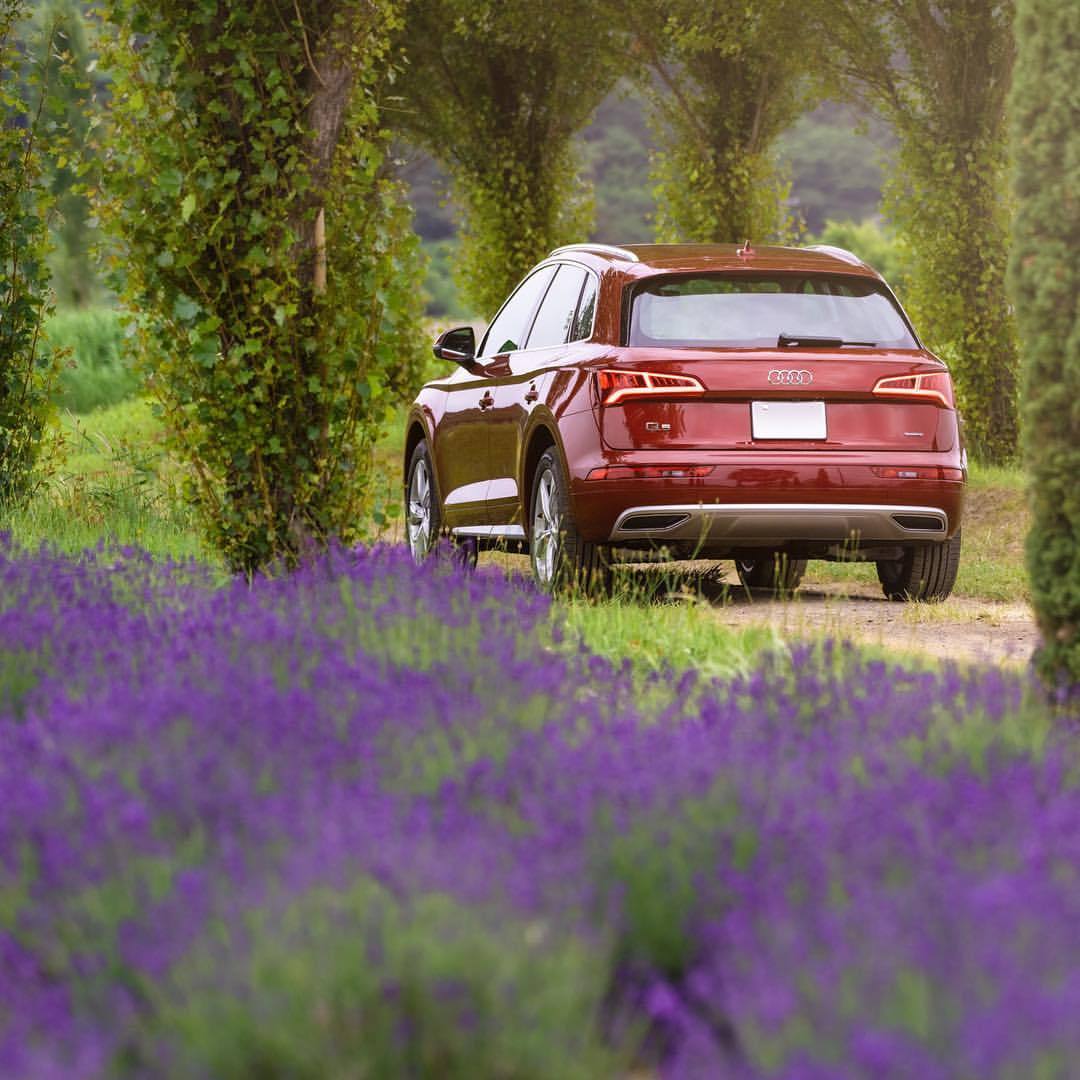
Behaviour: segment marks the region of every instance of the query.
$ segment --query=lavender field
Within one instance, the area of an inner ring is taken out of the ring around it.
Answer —
[[[984,668],[907,671],[842,648],[794,648],[764,654],[751,673],[722,682],[687,672],[648,672],[588,654],[560,625],[547,600],[492,568],[470,575],[438,561],[417,570],[400,549],[332,553],[290,577],[221,586],[197,565],[164,565],[137,551],[27,555],[0,540],[0,1075],[7,1077],[1018,1077],[1074,1075],[1080,1052],[1080,781],[1076,716],[1041,705],[1022,676]]]

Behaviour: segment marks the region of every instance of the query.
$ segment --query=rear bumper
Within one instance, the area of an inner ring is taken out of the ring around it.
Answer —
[[[708,547],[781,546],[792,540],[820,541],[838,543],[886,542],[893,543],[914,540],[944,540],[950,531],[948,515],[941,507],[912,505],[766,502],[754,503],[639,505],[621,511],[607,539],[613,542],[644,541],[688,543]]]
[[[963,480],[883,478],[877,474],[881,466],[962,466],[960,453],[926,454],[823,452],[812,454],[707,451],[694,454],[597,454],[568,455],[572,500],[576,522],[584,540],[600,543],[642,541],[699,543],[704,533],[717,549],[803,541],[823,544],[851,541],[853,532],[866,542],[898,543],[923,539],[943,540],[953,536],[961,525],[965,485]],[[700,478],[677,477],[589,480],[589,473],[597,466],[614,464],[678,466],[684,464],[713,466],[710,475]],[[631,514],[686,514],[686,519],[654,532],[645,528],[625,530]],[[895,515],[925,514],[944,522],[944,528],[906,528]]]

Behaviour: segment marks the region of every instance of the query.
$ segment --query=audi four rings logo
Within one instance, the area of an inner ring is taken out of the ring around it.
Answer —
[[[791,369],[773,369],[768,372],[768,382],[773,385],[809,385],[813,380],[812,372],[804,369],[797,370]]]

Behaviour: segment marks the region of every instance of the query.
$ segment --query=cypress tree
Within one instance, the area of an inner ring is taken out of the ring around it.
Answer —
[[[1017,201],[1009,279],[1022,343],[1024,447],[1032,482],[1033,525],[1028,540],[1028,563],[1035,609],[1044,640],[1036,659],[1043,674],[1052,681],[1080,682],[1080,307],[1080,82],[1080,6],[1073,0],[1018,0],[1016,29],[1018,60],[1011,101],[1015,196]]]

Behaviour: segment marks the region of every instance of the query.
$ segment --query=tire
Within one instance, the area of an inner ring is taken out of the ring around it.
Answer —
[[[421,563],[435,551],[442,533],[442,514],[434,480],[434,473],[427,441],[423,439],[412,452],[405,480],[405,518],[407,538],[414,561]]]
[[[766,590],[779,595],[790,595],[797,589],[806,571],[808,560],[795,560],[780,552],[768,552],[756,558],[734,560],[740,581],[746,589]]]
[[[885,596],[891,601],[912,601],[933,602],[942,601],[950,595],[955,583],[959,566],[961,546],[961,534],[959,529],[955,536],[944,542],[917,543],[905,546],[903,557],[898,560],[878,561],[876,567]]]
[[[560,457],[554,448],[548,448],[539,460],[533,482],[529,506],[529,540],[530,560],[537,585],[542,591],[550,593],[560,590],[580,591],[587,595],[606,595],[610,589],[611,574],[607,551],[604,547],[583,540],[577,529],[569,498],[569,486]]]

